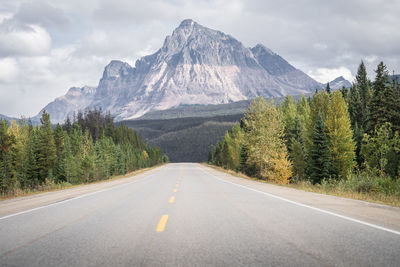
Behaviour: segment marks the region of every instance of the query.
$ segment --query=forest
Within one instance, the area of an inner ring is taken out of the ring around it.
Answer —
[[[282,184],[307,184],[327,188],[367,194],[379,194],[385,197],[390,196],[400,199],[400,88],[396,79],[390,77],[386,66],[382,61],[377,67],[375,81],[371,82],[368,78],[365,64],[361,62],[353,85],[349,89],[343,88],[332,92],[328,84],[325,90],[316,91],[313,96],[307,98],[303,95],[297,102],[288,96],[277,106],[273,100],[266,101],[262,98],[256,99],[248,108],[243,119],[234,125],[216,145],[210,153],[209,160],[212,164],[257,178]]]
[[[120,123],[129,127],[142,135],[143,139],[147,141],[151,145],[159,147],[168,157],[171,162],[203,162],[207,161],[209,152],[215,143],[223,137],[226,131],[233,127],[235,122],[240,121],[244,113],[239,114],[235,114],[207,117],[182,117],[166,119],[132,120],[127,120]],[[189,110],[189,114],[195,112],[187,107],[185,111]],[[166,115],[168,115],[168,111],[165,111]],[[194,109],[200,109],[195,106]],[[220,112],[221,110],[216,111]]]
[[[103,114],[101,110],[96,109],[78,113],[72,121],[68,117],[63,125],[52,125],[49,114],[44,111],[41,117],[41,125],[34,125],[29,121],[22,119],[17,122],[13,121],[0,120],[0,192],[2,196],[9,196],[31,191],[43,190],[63,185],[68,185],[84,183],[107,179],[113,176],[125,174],[140,169],[156,165],[168,161],[159,148],[149,146],[143,142],[142,137],[134,131],[123,125],[116,126],[110,114]]]

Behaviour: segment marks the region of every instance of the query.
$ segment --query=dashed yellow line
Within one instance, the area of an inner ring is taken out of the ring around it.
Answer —
[[[174,189],[173,192],[176,193],[177,191],[177,189]]]
[[[175,199],[175,197],[173,196],[169,199],[169,203],[174,203]]]
[[[179,183],[176,183],[176,187],[179,187]]]
[[[160,220],[156,229],[157,232],[163,232],[166,226],[168,219],[168,215],[166,214],[167,215],[163,215]]]

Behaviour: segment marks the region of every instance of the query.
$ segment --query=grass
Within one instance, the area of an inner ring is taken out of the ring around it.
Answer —
[[[396,207],[400,207],[400,182],[371,172],[364,172],[351,175],[349,179],[337,181],[333,180],[323,180],[321,184],[313,184],[308,181],[301,181],[283,185],[248,176],[244,174],[205,163],[201,164],[232,175],[238,177],[259,182],[277,185],[301,190],[311,192],[347,198],[382,204],[388,205]]]
[[[49,182],[45,184],[40,186],[34,190],[30,189],[26,190],[20,190],[22,189],[15,190],[14,194],[4,195],[0,195],[0,201],[3,200],[10,199],[18,197],[29,196],[47,192],[51,192],[56,191],[73,188],[89,184],[95,184],[107,182],[119,179],[128,178],[153,169],[160,166],[165,164],[160,164],[150,167],[141,169],[127,173],[123,175],[119,175],[113,176],[107,179],[98,180],[87,183],[73,184],[67,182],[59,183]]]

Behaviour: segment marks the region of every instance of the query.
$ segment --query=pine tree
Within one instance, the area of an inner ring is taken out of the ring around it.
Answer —
[[[375,82],[373,88],[373,95],[370,104],[368,108],[369,112],[368,121],[368,132],[373,133],[375,129],[379,128],[386,122],[390,122],[390,116],[388,110],[388,100],[393,102],[393,99],[387,99],[388,95],[387,93],[389,80],[388,77],[388,72],[386,66],[383,62],[380,62],[377,68],[376,73],[376,77]]]
[[[329,148],[331,157],[332,171],[333,176],[338,177],[346,178],[348,174],[352,171],[354,165],[355,153],[355,145],[353,139],[353,133],[351,129],[351,125],[347,106],[340,92],[336,91],[332,94],[328,110],[328,114],[326,120],[326,127],[328,131],[329,139]]]
[[[39,140],[39,130],[37,126],[33,127],[30,123],[29,130],[29,136],[27,144],[27,174],[29,186],[31,189],[36,188],[39,184],[39,170],[38,163],[39,145],[40,147]]]
[[[306,153],[308,154],[311,148],[312,143],[312,139],[314,134],[315,123],[318,116],[321,115],[323,120],[327,120],[326,119],[328,115],[328,109],[330,102],[330,95],[324,91],[321,91],[316,94],[313,97],[311,101],[310,108],[310,114],[306,127],[304,134],[304,141]]]
[[[49,176],[50,172],[55,165],[57,160],[56,148],[53,133],[51,126],[50,119],[50,115],[45,111],[43,111],[41,120],[41,124],[40,128],[38,142],[39,140],[39,150],[37,164],[39,171],[39,178],[42,183],[45,179],[50,178]]]
[[[361,104],[362,113],[361,120],[362,124],[358,123],[359,127],[365,128],[368,114],[368,108],[370,100],[371,92],[371,85],[370,87],[371,82],[369,80],[367,76],[367,72],[364,64],[362,60],[361,62],[357,72],[356,78],[356,82],[357,88],[359,92]]]
[[[330,178],[330,162],[329,141],[325,124],[322,118],[321,114],[318,114],[315,123],[312,140],[312,145],[310,151],[308,169],[310,180],[314,183],[319,183],[325,178]]]
[[[0,120],[0,189],[2,193],[7,193],[12,183],[11,179],[13,170],[12,169],[12,163],[10,153],[11,148],[15,143],[15,137],[9,134],[8,130],[9,126],[8,122],[4,120]]]
[[[329,82],[328,82],[326,86],[326,92],[329,94],[331,94],[331,90]]]
[[[359,92],[357,85],[353,85],[350,89],[350,94],[349,111],[350,115],[351,123],[353,127],[357,124],[357,125],[362,127],[363,123],[363,109],[361,100]]]

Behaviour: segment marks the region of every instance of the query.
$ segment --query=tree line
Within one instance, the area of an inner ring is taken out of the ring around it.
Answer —
[[[399,190],[400,172],[400,89],[396,79],[390,80],[387,68],[382,61],[377,67],[375,82],[368,80],[365,64],[361,62],[357,74],[355,83],[349,89],[345,88],[331,92],[329,83],[325,90],[318,91],[307,99],[304,95],[297,103],[289,95],[278,107],[272,100],[266,101],[262,98],[258,98],[249,106],[244,118],[232,128],[214,148],[209,157],[210,163],[230,169],[243,172],[249,175],[283,184],[291,182],[308,181],[316,185],[328,181],[335,182],[364,177],[375,177],[379,184],[387,183]]]
[[[58,124],[53,128],[50,119],[50,115],[44,110],[41,117],[41,124],[35,126],[29,121],[23,119],[9,123],[4,120],[0,120],[0,194],[5,195],[13,195],[20,191],[37,190],[44,186],[65,183],[72,184],[87,183],[108,178],[112,176],[124,174],[142,168],[153,166],[160,163],[168,161],[159,148],[149,146],[143,141],[141,136],[124,125],[115,126],[112,116],[95,109],[85,111],[85,113],[79,112],[71,122],[69,116],[63,125]]]

